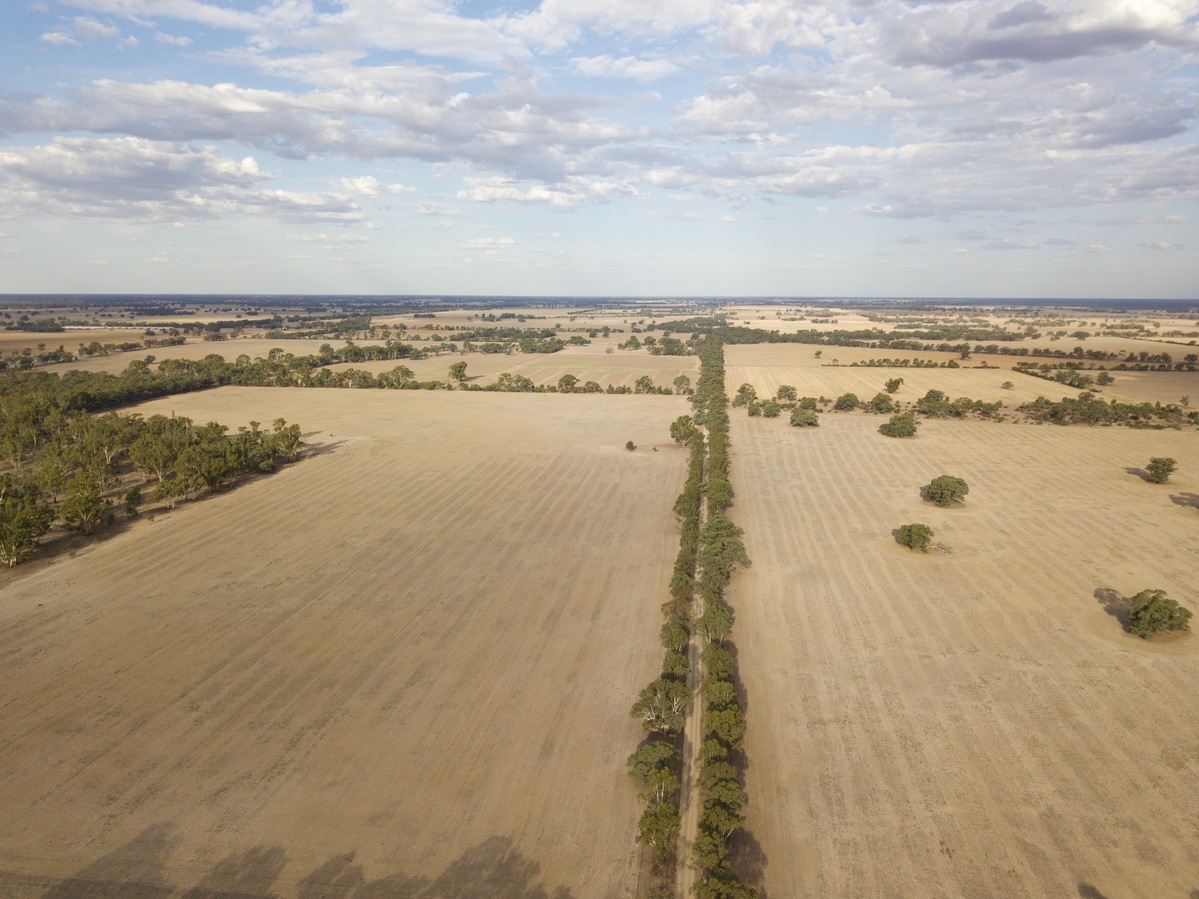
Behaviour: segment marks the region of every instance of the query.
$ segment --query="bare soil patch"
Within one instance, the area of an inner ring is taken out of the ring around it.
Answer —
[[[678,538],[670,509],[683,477],[685,453],[665,440],[668,421],[687,410],[683,399],[227,388],[147,403],[138,411],[180,414],[234,425],[281,416],[305,425],[308,440],[332,450],[233,491],[138,522],[123,534],[10,583],[0,595],[0,796],[0,895],[25,897],[213,895],[594,897],[632,896],[637,881],[636,799],[623,762],[640,735],[627,707],[660,663],[655,624]]]
[[[1145,587],[1158,587],[1198,611],[1193,569],[1199,554],[1199,511],[1172,498],[1199,494],[1199,450],[1193,432],[1003,426],[979,422],[925,422],[916,439],[892,440],[875,433],[877,418],[825,415],[818,430],[733,413],[736,504],[732,510],[754,564],[732,584],[741,673],[748,691],[749,823],[768,896],[1184,896],[1199,885],[1199,721],[1193,713],[1195,684],[1199,681],[1199,640],[1144,641],[1126,633],[1111,608]],[[961,509],[932,509],[920,500],[919,487],[942,472],[964,477],[971,493]],[[913,554],[895,544],[891,529],[913,520],[929,524],[950,553]],[[1156,488],[1124,473],[1126,464],[1164,454],[1179,459],[1179,481]]]

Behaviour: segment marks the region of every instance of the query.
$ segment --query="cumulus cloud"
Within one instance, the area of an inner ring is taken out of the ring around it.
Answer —
[[[287,221],[360,220],[363,213],[342,195],[281,190],[261,190],[257,186],[270,178],[252,157],[235,160],[211,146],[201,148],[134,138],[101,139],[56,138],[49,145],[0,149],[0,207],[8,217],[33,218],[54,214],[78,216],[161,221],[186,221],[240,213],[259,214]]]
[[[155,40],[162,43],[185,47],[192,45],[192,38],[180,35],[172,35],[161,31],[154,34]]]
[[[577,69],[584,75],[608,77],[625,77],[645,81],[658,79],[674,74],[680,70],[678,66],[666,60],[656,59],[642,59],[630,56],[616,58],[606,55],[591,57],[577,57],[573,61]]]
[[[338,184],[344,191],[366,198],[375,198],[379,196],[383,188],[376,178],[372,176],[360,176],[351,178],[345,177],[339,179]]]

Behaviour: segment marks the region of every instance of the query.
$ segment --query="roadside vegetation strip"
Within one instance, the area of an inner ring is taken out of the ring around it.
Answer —
[[[687,653],[692,635],[693,603],[702,509],[705,453],[705,438],[689,416],[681,416],[670,427],[675,441],[690,447],[688,475],[673,509],[681,520],[680,544],[670,583],[670,597],[662,607],[665,620],[659,633],[664,652],[661,674],[643,690],[631,711],[648,733],[646,738],[628,760],[629,773],[637,782],[645,806],[638,822],[637,839],[651,851],[652,880],[647,894],[654,899],[672,899],[675,893],[676,852],[680,825],[679,805],[682,769],[681,738],[692,703],[692,695],[687,683],[691,664]]]

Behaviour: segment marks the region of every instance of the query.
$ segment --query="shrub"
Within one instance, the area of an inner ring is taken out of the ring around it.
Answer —
[[[885,423],[878,428],[879,432],[887,436],[897,438],[911,437],[916,434],[919,424],[913,412],[908,412],[894,415]]]
[[[1166,482],[1171,474],[1176,470],[1176,459],[1165,457],[1152,457],[1147,466],[1149,480],[1153,483],[1161,484]]]
[[[790,418],[790,425],[800,427],[814,427],[819,426],[819,414],[812,410],[804,408],[797,408],[792,411]]]
[[[897,392],[900,386],[904,383],[904,380],[901,376],[896,378],[888,379],[885,384],[885,389],[888,394],[893,394]]]
[[[939,506],[947,507],[959,502],[963,501],[969,490],[968,485],[963,479],[948,475],[941,475],[934,479],[925,489],[924,494],[925,498]]]
[[[769,418],[778,417],[781,412],[781,406],[776,401],[767,401],[762,404],[762,415]]]
[[[1143,590],[1132,598],[1130,605],[1130,630],[1135,634],[1145,639],[1158,632],[1165,631],[1188,630],[1192,612],[1166,596],[1165,590]]]
[[[635,444],[632,440],[628,440],[625,446],[626,450],[633,451],[637,448]]]
[[[926,551],[931,542],[934,532],[927,525],[920,523],[903,524],[898,530],[897,540],[900,544],[906,546],[911,550]]]
[[[839,411],[851,411],[857,408],[861,404],[855,393],[846,393],[837,398],[834,404],[834,410]]]
[[[895,401],[886,393],[879,392],[867,405],[867,409],[872,412],[883,414],[895,412]]]

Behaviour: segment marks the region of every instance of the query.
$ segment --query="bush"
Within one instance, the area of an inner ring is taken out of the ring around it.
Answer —
[[[897,438],[911,437],[916,434],[919,424],[913,412],[908,412],[894,415],[885,423],[878,428],[879,432],[887,436]]]
[[[1176,470],[1176,459],[1165,457],[1152,457],[1147,466],[1149,480],[1153,483],[1161,484],[1166,482],[1171,474]]]
[[[872,412],[882,414],[891,413],[895,411],[895,403],[891,397],[886,393],[878,393],[867,405],[867,409]]]
[[[852,411],[857,408],[861,404],[855,393],[846,393],[837,398],[834,404],[834,410],[839,411]]]
[[[631,451],[635,451],[636,447],[635,443],[630,439],[625,446],[626,450]]]
[[[900,544],[906,546],[911,550],[926,551],[931,542],[934,532],[927,525],[920,523],[903,524],[898,530],[897,540]]]
[[[792,411],[790,418],[790,425],[800,427],[814,427],[819,426],[819,414],[812,410],[803,408],[797,408]]]
[[[781,410],[781,406],[776,401],[766,401],[762,406],[761,412],[763,417],[771,418],[780,416]]]
[[[947,507],[959,502],[963,501],[969,490],[968,485],[963,479],[947,475],[941,475],[934,479],[924,490],[924,498],[939,506]]]
[[[1166,596],[1165,590],[1143,590],[1132,598],[1130,605],[1130,630],[1135,634],[1145,639],[1161,631],[1189,630],[1189,620],[1192,616],[1192,612]]]
[[[904,380],[901,376],[896,378],[888,379],[885,384],[885,389],[888,394],[893,394],[897,392],[900,386],[904,383]]]

